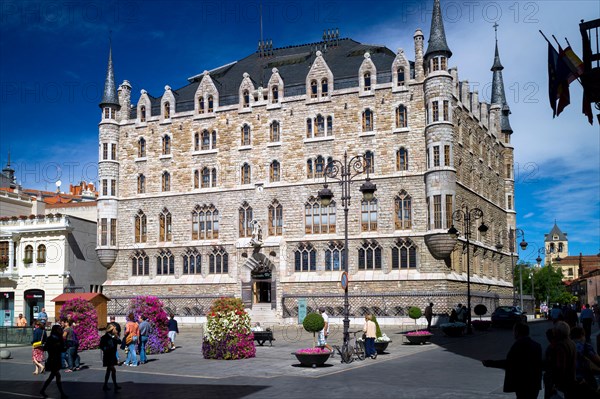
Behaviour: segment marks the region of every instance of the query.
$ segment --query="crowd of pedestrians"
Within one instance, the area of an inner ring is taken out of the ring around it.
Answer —
[[[582,399],[600,399],[600,386],[597,379],[600,374],[600,357],[591,342],[591,329],[596,320],[592,309],[587,303],[578,316],[574,308],[569,306],[561,308],[556,304],[549,313],[554,326],[546,331],[548,345],[543,356],[541,345],[529,337],[529,326],[524,323],[518,323],[513,327],[515,341],[506,358],[501,360],[483,360],[483,366],[505,369],[504,392],[515,392],[517,399],[537,398],[543,384],[545,399]]]

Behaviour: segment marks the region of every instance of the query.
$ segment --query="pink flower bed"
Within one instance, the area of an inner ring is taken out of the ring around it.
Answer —
[[[75,298],[64,303],[60,311],[60,320],[67,320],[70,314],[74,323],[74,330],[79,341],[79,350],[94,349],[98,347],[100,338],[98,331],[98,320],[96,311],[92,304],[80,298]]]
[[[158,297],[150,296],[138,296],[130,300],[130,302],[127,313],[133,313],[137,321],[140,316],[146,316],[148,321],[151,325],[151,329],[146,346],[146,350],[148,354],[154,354],[168,352],[169,345],[168,332],[168,316],[166,312],[163,308],[163,304]]]
[[[312,348],[310,348],[300,349],[295,352],[298,354],[323,354],[327,353],[327,354],[331,353],[330,351],[322,348],[316,347]]]
[[[420,330],[416,331],[412,331],[405,334],[407,336],[428,336],[432,335],[429,331],[425,330]]]

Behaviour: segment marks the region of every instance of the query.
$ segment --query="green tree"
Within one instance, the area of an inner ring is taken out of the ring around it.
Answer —
[[[535,271],[534,276],[534,281],[536,297],[543,301],[548,300],[548,303],[571,303],[573,300],[573,296],[567,291],[566,287],[562,281],[563,276],[561,268],[555,268],[550,264]],[[523,276],[525,279],[525,272]],[[530,277],[529,273],[526,274]]]

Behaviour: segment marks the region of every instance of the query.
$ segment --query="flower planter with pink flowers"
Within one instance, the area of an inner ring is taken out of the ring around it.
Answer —
[[[297,350],[294,354],[301,365],[315,368],[323,365],[328,360],[332,353],[329,350],[316,347],[314,348],[309,348]]]
[[[423,344],[428,343],[432,336],[432,334],[426,330],[420,330],[418,331],[414,331],[406,333],[405,336],[407,340],[410,344]]]

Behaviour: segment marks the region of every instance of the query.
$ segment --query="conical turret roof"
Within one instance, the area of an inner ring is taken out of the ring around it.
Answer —
[[[102,109],[107,105],[112,105],[118,108],[120,107],[118,100],[118,96],[115,81],[113,65],[112,58],[112,45],[109,49],[109,54],[107,71],[105,80],[104,87],[103,97],[101,103],[99,104]]]
[[[439,53],[445,54],[448,58],[452,56],[452,53],[447,45],[446,38],[441,10],[440,2],[439,0],[435,0],[433,9],[432,20],[427,50],[425,54],[425,58],[432,54]]]

